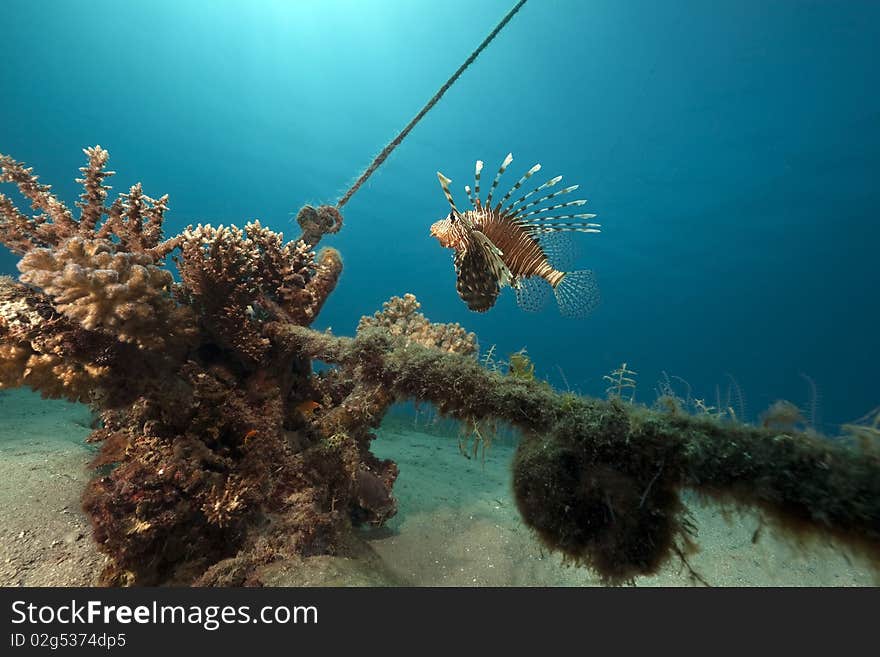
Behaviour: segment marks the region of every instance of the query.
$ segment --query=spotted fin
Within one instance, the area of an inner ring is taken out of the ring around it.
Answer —
[[[561,271],[570,271],[574,268],[580,248],[571,237],[572,233],[568,231],[549,232],[545,231],[539,232],[531,231],[530,235],[537,241],[547,258],[550,265],[554,268]]]
[[[460,297],[467,305],[469,309],[478,312],[485,312],[494,305],[500,293],[500,288],[497,280],[490,270],[484,250],[477,248],[470,248],[455,252],[454,259],[454,265],[457,279],[456,288]]]
[[[471,232],[475,246],[483,251],[485,255],[485,259],[490,271],[495,278],[501,288],[512,283],[512,275],[510,270],[503,260],[503,253],[484,233],[478,230],[474,230]]]

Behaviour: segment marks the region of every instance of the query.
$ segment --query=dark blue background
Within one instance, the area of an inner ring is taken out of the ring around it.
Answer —
[[[880,31],[880,2],[743,1],[532,0],[346,208],[346,227],[331,242],[342,250],[347,268],[318,325],[346,333],[391,295],[413,291],[432,320],[461,321],[504,354],[527,346],[542,375],[561,385],[560,365],[572,387],[600,395],[603,375],[624,360],[640,373],[639,400],[650,401],[661,370],[688,378],[698,395],[712,399],[731,373],[742,385],[751,417],[777,397],[807,405],[806,373],[819,384],[825,426],[855,418],[879,403],[878,290],[880,115],[876,52]],[[141,180],[148,195],[170,194],[169,233],[193,222],[242,223],[253,218],[294,235],[290,213],[306,202],[333,202],[379,149],[405,124],[504,14],[513,0],[270,2],[150,1],[146,2],[6,0],[0,8],[4,48],[0,79],[0,150],[28,163],[69,203],[75,201],[82,146],[99,143],[110,150],[116,191]],[[509,150],[514,152],[511,179],[539,160],[547,173],[579,183],[605,228],[600,236],[581,236],[581,266],[596,269],[603,291],[603,305],[587,321],[563,321],[553,307],[536,317],[517,310],[510,293],[487,315],[471,315],[455,294],[451,257],[426,235],[429,224],[446,212],[434,171],[453,177],[457,196],[479,157],[491,173]],[[14,271],[14,258],[3,252],[0,270]]]

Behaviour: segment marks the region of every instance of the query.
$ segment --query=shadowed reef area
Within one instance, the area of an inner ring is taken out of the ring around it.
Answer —
[[[342,259],[334,249],[314,250],[324,234],[339,231],[343,218],[334,207],[303,208],[297,217],[303,234],[291,242],[255,221],[242,228],[199,225],[167,239],[161,232],[167,198],[150,199],[138,184],[107,205],[107,152],[97,146],[86,150],[78,218],[22,164],[0,155],[0,182],[14,183],[37,214],[29,216],[0,194],[0,242],[21,255],[19,281],[0,279],[0,387],[30,386],[45,396],[87,402],[101,421],[88,439],[102,445],[82,501],[99,547],[110,559],[102,577],[105,584],[259,584],[267,566],[303,556],[351,551],[353,524],[382,525],[397,512],[393,488],[399,470],[392,460],[377,458],[370,449],[373,432],[392,403],[404,399],[425,401],[473,426],[489,418],[507,421],[523,432],[513,465],[513,490],[522,519],[548,547],[597,572],[609,584],[655,572],[670,558],[687,563],[694,540],[680,493],[687,488],[724,502],[758,509],[766,520],[799,538],[829,536],[877,561],[880,538],[880,454],[875,443],[839,440],[685,414],[674,405],[657,412],[616,399],[607,401],[557,393],[542,381],[490,371],[477,360],[476,337],[458,325],[429,323],[412,294],[393,298],[375,316],[363,318],[353,339],[309,329],[342,272]],[[313,358],[332,366],[316,372]],[[167,258],[175,259],[177,280]]]

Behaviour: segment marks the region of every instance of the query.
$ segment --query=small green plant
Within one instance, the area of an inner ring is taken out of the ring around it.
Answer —
[[[561,407],[564,412],[569,413],[574,411],[579,408],[582,400],[578,395],[570,392],[561,393]]]
[[[531,380],[535,380],[535,365],[528,356],[525,348],[509,356],[508,375],[518,379]]]
[[[636,381],[634,377],[637,376],[637,372],[629,369],[625,361],[620,367],[614,370],[609,374],[603,376],[603,379],[611,384],[606,389],[606,393],[609,399],[614,398],[633,402],[636,390]]]

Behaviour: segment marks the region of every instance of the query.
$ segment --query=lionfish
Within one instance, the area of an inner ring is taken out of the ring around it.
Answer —
[[[561,271],[556,261],[566,250],[566,237],[569,232],[598,233],[601,225],[590,222],[597,215],[559,213],[567,208],[585,205],[586,199],[553,204],[551,199],[575,191],[579,186],[574,185],[540,195],[560,182],[563,176],[556,176],[508,204],[510,197],[542,166],[536,163],[493,207],[493,196],[501,177],[514,158],[508,153],[497,173],[485,201],[480,199],[480,178],[484,162],[476,161],[474,189],[464,186],[473,209],[460,212],[456,206],[449,188],[451,180],[438,171],[438,178],[451,208],[449,215],[433,224],[430,231],[443,247],[452,248],[458,294],[471,310],[484,313],[494,305],[503,287],[508,285],[516,291],[518,305],[525,310],[536,311],[544,304],[548,283],[554,292],[561,314],[568,317],[585,317],[596,307],[600,298],[593,271]],[[539,198],[526,202],[537,193]]]

